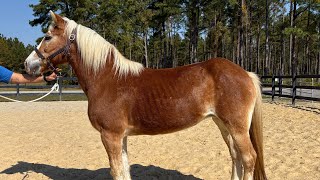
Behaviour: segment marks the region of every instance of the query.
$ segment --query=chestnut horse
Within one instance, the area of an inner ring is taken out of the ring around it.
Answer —
[[[113,178],[118,180],[131,179],[127,154],[127,136],[134,135],[152,135],[176,132],[195,125],[206,118],[211,117],[220,129],[222,136],[228,147],[232,158],[232,179],[266,179],[264,167],[263,153],[260,80],[254,73],[247,72],[237,65],[225,59],[218,58],[182,67],[156,70],[144,68],[142,64],[129,60],[122,56],[116,48],[92,30],[66,18],[50,12],[53,20],[48,32],[37,48],[29,56],[25,62],[26,71],[30,74],[38,75],[50,70],[54,70],[58,64],[69,63],[72,67],[84,92],[88,98],[88,115],[92,125],[101,135],[102,142],[107,152]]]

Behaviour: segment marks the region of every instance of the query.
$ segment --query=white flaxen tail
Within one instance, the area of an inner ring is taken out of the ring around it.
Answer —
[[[254,110],[252,117],[252,120],[250,130],[250,138],[254,148],[257,154],[257,157],[255,165],[254,174],[254,180],[265,180],[267,179],[264,166],[263,147],[263,134],[262,113],[262,107],[261,109],[262,104],[262,100],[260,82],[259,78],[255,73],[249,72],[248,73],[252,80],[256,90],[256,96],[257,94]]]

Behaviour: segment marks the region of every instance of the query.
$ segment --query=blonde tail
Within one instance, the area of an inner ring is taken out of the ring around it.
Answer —
[[[248,73],[252,80],[255,87],[257,96],[253,114],[252,116],[252,120],[250,130],[250,138],[254,148],[257,154],[257,157],[255,165],[254,176],[254,180],[265,180],[267,179],[264,166],[263,147],[263,133],[262,114],[262,110],[261,108],[262,104],[262,100],[259,77],[256,74],[249,72]]]

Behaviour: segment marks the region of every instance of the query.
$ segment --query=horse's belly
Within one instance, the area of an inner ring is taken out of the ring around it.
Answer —
[[[199,84],[191,88],[180,93],[167,93],[165,90],[162,95],[157,96],[145,95],[140,97],[134,105],[130,114],[130,118],[134,128],[135,129],[143,134],[160,134],[173,132],[181,130],[192,126],[196,124],[205,118],[210,112],[214,112],[213,107],[213,94],[212,90],[207,90],[207,84]]]
[[[167,112],[163,112],[163,113],[148,115],[144,115],[137,117],[134,118],[134,123],[133,127],[135,133],[133,134],[146,134],[150,135],[157,134],[161,134],[170,133],[185,129],[195,125],[201,121],[207,116],[206,113],[186,113],[180,112],[182,113],[172,114]]]

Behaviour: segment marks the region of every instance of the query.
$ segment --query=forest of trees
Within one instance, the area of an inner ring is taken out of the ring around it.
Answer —
[[[32,52],[33,48],[33,46],[29,45],[26,46],[16,38],[7,38],[0,34],[0,65],[1,65],[10,69],[11,70],[18,72],[23,72],[24,67],[23,63],[28,55]]]
[[[299,74],[320,74],[320,0],[188,0],[54,0],[40,0],[38,4],[30,5],[34,12],[35,18],[29,22],[31,26],[41,25],[45,33],[50,21],[49,10],[56,12],[96,31],[108,41],[113,44],[128,58],[142,63],[146,66],[152,68],[159,68],[174,67],[207,60],[216,57],[224,57],[238,64],[247,70],[255,72],[261,75],[276,74],[290,75],[293,71]]]

